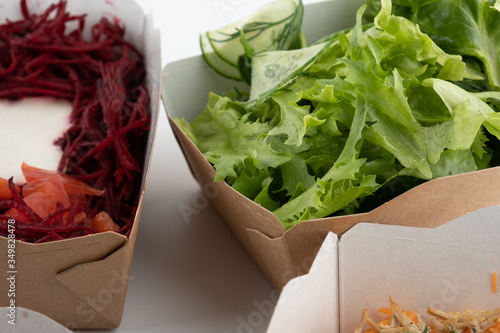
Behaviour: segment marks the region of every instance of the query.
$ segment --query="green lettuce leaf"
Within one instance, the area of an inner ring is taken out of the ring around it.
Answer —
[[[204,112],[191,123],[191,131],[197,138],[199,148],[209,162],[213,164],[217,172],[215,181],[223,180],[227,177],[236,177],[242,168],[256,168],[261,171],[269,167],[275,167],[290,160],[291,156],[286,153],[275,152],[262,136],[270,130],[272,126],[268,124],[250,120],[250,113],[242,114],[237,105],[226,97],[210,94],[209,102]]]
[[[379,185],[376,182],[374,176],[360,177],[359,172],[366,160],[357,158],[363,138],[367,113],[367,106],[366,101],[361,96],[353,119],[350,133],[342,152],[332,168],[317,183],[317,184],[273,212],[284,225],[288,228],[303,220],[318,218],[323,217],[343,208],[350,203],[360,197],[373,193]]]
[[[441,0],[437,1],[419,0],[395,0],[393,4],[393,9],[403,16],[415,23],[447,53],[473,57],[480,61],[485,73],[491,90],[496,90],[500,88],[500,7],[496,0]],[[371,12],[367,17],[369,21],[374,19],[373,13],[384,6],[379,0],[369,0]]]

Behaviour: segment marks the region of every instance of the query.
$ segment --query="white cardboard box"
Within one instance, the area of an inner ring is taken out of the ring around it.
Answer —
[[[285,332],[352,332],[360,322],[363,310],[367,309],[375,321],[384,319],[382,315],[376,313],[377,309],[388,306],[388,296],[407,310],[415,310],[425,320],[426,307],[431,306],[444,311],[491,310],[500,306],[500,293],[493,292],[492,285],[493,272],[500,272],[500,224],[498,220],[500,206],[493,206],[470,213],[434,229],[418,228],[360,223],[344,234],[340,240],[332,233],[327,237],[314,262],[310,273],[290,281],[283,289],[268,330],[269,333]]]

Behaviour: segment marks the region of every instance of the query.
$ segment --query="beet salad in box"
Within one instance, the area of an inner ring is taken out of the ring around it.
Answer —
[[[85,13],[69,13],[66,1],[57,2],[38,14],[31,13],[25,0],[19,2],[22,19],[0,22],[0,121],[7,129],[1,143],[3,154],[0,164],[0,235],[7,236],[7,221],[14,219],[16,223],[16,240],[37,243],[64,239],[106,231],[114,231],[124,235],[129,234],[137,210],[148,136],[151,124],[150,97],[145,85],[146,72],[141,51],[124,39],[125,28],[118,18],[110,19],[104,17],[90,28],[90,37],[84,31],[87,23]]]

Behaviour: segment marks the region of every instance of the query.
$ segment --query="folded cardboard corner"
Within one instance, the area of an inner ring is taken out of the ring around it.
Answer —
[[[56,279],[72,292],[78,298],[73,298],[78,302],[75,306],[77,318],[83,317],[83,321],[88,322],[87,329],[94,325],[94,328],[106,327],[111,328],[117,328],[121,322],[130,272],[133,253],[133,246],[130,242],[126,242],[123,246],[106,257],[99,260],[75,266],[56,275]],[[68,323],[82,321],[66,314],[64,318]],[[97,278],[100,283],[95,283]]]
[[[102,237],[86,242],[82,252],[90,247],[97,248],[100,254],[105,254],[109,248],[109,253],[100,258],[90,260],[63,270],[55,274],[55,278],[71,292],[71,304],[68,308],[75,311],[65,311],[62,316],[56,312],[49,317],[63,323],[60,319],[64,319],[64,326],[75,328],[118,328],[122,319],[128,283],[134,277],[130,277],[131,266],[136,242],[142,206],[141,204],[135,219],[131,234],[128,239],[121,235],[110,232],[94,235]],[[29,299],[34,299],[32,294]],[[31,305],[30,309],[36,309]],[[117,247],[114,250],[114,243]],[[49,276],[53,278],[54,274]]]
[[[15,298],[8,297],[9,284],[1,284],[0,305],[8,305],[11,299],[15,299],[16,305],[42,313],[63,325],[72,328],[114,328],[119,326],[126,290],[126,283],[123,288],[116,288],[111,279],[115,276],[127,277],[119,280],[127,282],[132,260],[133,243],[124,236],[110,232],[61,241],[42,244],[32,244],[21,242],[16,242],[15,291]],[[7,261],[1,262],[0,269],[6,272],[13,271],[7,267]],[[0,248],[7,248],[8,239],[0,238]],[[137,224],[130,238],[135,239],[137,231]]]

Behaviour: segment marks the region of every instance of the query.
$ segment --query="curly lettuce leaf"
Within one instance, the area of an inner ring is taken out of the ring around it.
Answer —
[[[277,135],[284,134],[288,137],[284,144],[299,146],[301,145],[304,137],[308,128],[319,126],[325,121],[320,119],[310,114],[310,107],[297,105],[298,100],[292,92],[280,91],[271,98],[279,105],[281,118],[280,122],[273,129],[269,131],[268,135]]]
[[[392,6],[394,11],[415,23],[447,53],[473,57],[480,61],[487,78],[490,90],[498,90],[500,86],[500,6],[498,0],[441,0],[437,1],[419,0],[394,0]],[[379,11],[384,6],[380,0],[369,0],[370,10],[367,16],[369,22],[375,18],[374,13]]]
[[[338,210],[339,210],[358,198],[372,193],[380,186],[376,183],[374,175],[365,177],[359,174],[360,169],[367,160],[358,158],[365,128],[365,122],[367,114],[367,106],[366,101],[360,96],[355,112],[349,135],[341,154],[331,169],[317,183],[317,184],[273,212],[284,225],[289,228],[300,221],[323,217],[329,215]]]
[[[475,57],[481,61],[489,83],[492,89],[500,89],[500,10],[495,0],[444,0],[431,2],[422,0],[412,0],[413,17],[422,28],[426,32],[447,52]]]
[[[217,171],[215,181],[223,180],[229,177],[237,177],[241,169],[248,167],[263,170],[269,167],[276,167],[290,160],[291,156],[287,153],[275,152],[262,135],[270,131],[271,127],[269,124],[250,120],[250,113],[241,113],[237,104],[226,97],[210,94],[208,104],[204,112],[191,123],[189,132],[196,135],[199,149],[214,166]]]

